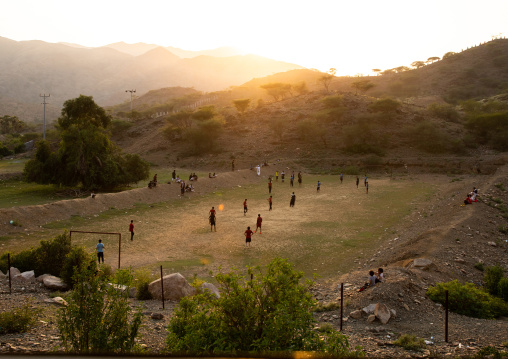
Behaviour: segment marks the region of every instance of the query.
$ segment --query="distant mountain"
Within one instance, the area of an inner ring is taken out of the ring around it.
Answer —
[[[251,79],[303,67],[297,65],[273,60],[253,55],[238,55],[226,57],[200,56],[189,58],[181,58],[165,48],[147,44],[137,44],[131,45],[120,43],[98,48],[79,47],[73,44],[51,43],[40,41],[15,41],[0,37],[0,116],[6,114],[19,116],[28,121],[42,118],[42,111],[27,111],[26,108],[41,108],[41,93],[51,94],[47,108],[47,116],[51,119],[56,118],[64,101],[82,95],[92,95],[99,105],[109,105],[126,101],[130,99],[124,91],[128,89],[136,89],[139,95],[154,89],[177,86],[192,87],[201,91],[214,91],[241,84]],[[225,54],[225,50],[213,50]],[[130,50],[133,54],[124,53]]]
[[[227,57],[247,54],[243,51],[234,47],[222,47],[214,49],[197,51],[186,50],[170,46],[169,46],[164,48],[166,49],[175,55],[181,58],[191,58],[203,55],[217,57]],[[140,43],[130,44],[122,42],[115,43],[103,46],[104,47],[111,48],[130,55],[137,56],[141,55],[153,49],[161,46],[153,44]],[[69,46],[80,46],[73,44],[69,44]]]

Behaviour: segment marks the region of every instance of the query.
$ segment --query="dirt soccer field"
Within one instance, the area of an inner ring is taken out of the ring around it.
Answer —
[[[287,258],[308,275],[316,273],[325,278],[350,270],[358,263],[372,257],[383,242],[397,237],[397,228],[411,212],[427,203],[439,190],[439,185],[449,187],[450,178],[442,176],[420,178],[379,176],[369,179],[369,191],[367,195],[362,176],[357,189],[355,182],[357,176],[345,176],[342,185],[338,176],[317,176],[303,175],[303,185],[291,187],[287,173],[285,183],[273,181],[273,210],[269,212],[267,179],[269,172],[265,169],[260,177],[249,169],[221,174],[215,179],[203,178],[194,183],[196,191],[181,197],[178,184],[162,184],[168,180],[159,178],[160,184],[156,189],[141,188],[114,194],[100,194],[94,199],[89,198],[69,200],[43,205],[5,209],[0,214],[0,221],[7,235],[2,238],[2,250],[10,249],[14,251],[36,245],[39,240],[49,238],[66,230],[109,232],[122,232],[121,267],[147,267],[155,270],[160,264],[169,271],[179,271],[185,275],[196,274],[200,277],[207,277],[210,270],[216,271],[220,265],[224,269],[234,266],[242,268],[246,265],[267,264],[275,255]],[[116,269],[118,261],[118,237],[75,233],[73,237],[73,244],[83,246],[93,252],[98,239],[103,238],[106,262]],[[245,247],[244,232],[249,225],[254,231],[258,213],[263,219],[263,234],[255,233],[250,249]],[[211,232],[208,222],[208,213],[212,206],[217,208],[217,232]],[[135,238],[131,243],[128,228],[131,218],[135,225]],[[296,207],[288,207],[292,191],[296,194]],[[19,228],[7,225],[12,218],[23,225]],[[243,215],[243,202],[247,198],[249,211]],[[320,192],[316,192],[316,184],[319,179],[322,183]]]

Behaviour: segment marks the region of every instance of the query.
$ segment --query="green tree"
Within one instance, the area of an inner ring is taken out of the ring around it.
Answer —
[[[92,97],[82,95],[78,98],[66,101],[62,110],[62,114],[58,121],[58,127],[61,140],[57,151],[53,152],[47,143],[39,143],[35,158],[27,162],[24,171],[25,180],[40,183],[50,183],[71,186],[81,185],[84,189],[98,189],[111,188],[132,183],[148,178],[149,172],[149,165],[139,157],[136,161],[140,167],[136,172],[139,176],[128,173],[121,165],[125,163],[121,150],[111,143],[107,129],[111,122],[111,118],[102,108],[95,104]],[[132,158],[128,161],[132,162]]]
[[[400,73],[405,72],[410,70],[409,67],[405,66],[400,66],[393,69],[393,70],[398,73]]]
[[[27,126],[26,123],[18,119],[18,117],[14,116],[5,115],[1,117],[0,118],[0,133],[3,134],[10,134],[19,133],[24,130]]]
[[[94,260],[87,268],[83,268],[75,274],[74,279],[75,284],[72,292],[67,298],[68,305],[60,310],[57,322],[63,344],[68,351],[82,354],[91,353],[126,353],[133,349],[142,318],[142,313],[139,311],[135,313],[129,323],[131,312],[127,293],[117,290],[114,286],[108,285],[106,277],[98,272]]]
[[[176,113],[171,115],[167,118],[167,122],[170,124],[180,128],[188,128],[192,126],[192,112],[186,111],[180,111]]]
[[[273,119],[269,124],[270,129],[272,130],[274,134],[278,139],[280,141],[282,141],[284,133],[284,129],[285,130],[287,126],[287,122],[283,119],[279,118],[280,119]]]
[[[286,83],[270,83],[259,86],[263,89],[267,91],[267,94],[273,97],[274,101],[278,101],[284,99],[289,92],[291,88],[291,85]]]
[[[432,63],[436,61],[439,61],[440,59],[440,57],[429,57],[426,62],[427,63]]]
[[[357,94],[359,89],[362,93],[364,93],[376,85],[369,80],[360,80],[352,83],[352,87],[356,89],[355,94]]]
[[[457,54],[454,52],[448,52],[444,54],[442,58],[443,60],[451,58]]]
[[[423,67],[425,66],[425,62],[423,61],[415,61],[411,63],[411,66],[418,69],[419,68]]]
[[[252,99],[235,99],[237,100],[233,100],[233,104],[234,104],[237,110],[240,114],[242,114],[246,111],[250,104],[251,100]]]
[[[327,93],[329,92],[329,87],[333,79],[335,78],[336,70],[335,68],[330,68],[326,74],[325,72],[322,76],[318,78],[318,82],[320,82],[324,87]]]
[[[211,106],[204,106],[200,108],[196,111],[191,114],[192,118],[199,121],[206,121],[211,119],[216,115],[215,108],[213,105]]]
[[[372,69],[372,73],[373,72],[378,76],[380,74],[382,70],[380,69]]]
[[[362,355],[361,350],[350,351],[347,337],[333,331],[324,335],[323,339],[312,327],[316,324],[311,311],[315,303],[309,290],[311,281],[302,282],[303,273],[295,271],[287,260],[276,258],[266,268],[265,273],[258,267],[247,269],[251,278],[247,278],[235,270],[227,274],[220,273],[215,276],[221,293],[220,298],[216,298],[208,293],[182,299],[175,310],[168,328],[167,346],[170,351],[185,351],[197,353],[250,352],[312,350],[337,355]]]
[[[223,129],[224,121],[219,118],[214,118],[203,122],[199,124],[199,126],[195,128],[190,128],[185,131],[183,135],[191,145],[192,152],[198,154],[207,152],[211,152],[215,150],[215,144]]]
[[[503,278],[504,272],[503,268],[497,264],[496,266],[486,267],[484,275],[484,286],[488,293],[497,296],[499,295],[499,281]]]

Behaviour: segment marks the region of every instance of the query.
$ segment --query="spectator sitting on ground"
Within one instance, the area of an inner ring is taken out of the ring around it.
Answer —
[[[375,286],[377,278],[374,272],[374,271],[370,270],[372,271],[369,271],[369,287],[371,287]]]
[[[468,194],[466,199],[464,201],[464,205],[472,204],[471,196],[472,195]]]
[[[176,180],[175,181],[179,183],[181,182],[181,180],[179,176],[177,174]]]
[[[384,280],[384,272],[383,268],[378,268],[377,276],[376,281],[376,283],[383,282]]]

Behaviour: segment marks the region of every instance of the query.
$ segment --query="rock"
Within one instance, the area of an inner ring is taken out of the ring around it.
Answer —
[[[35,281],[35,274],[33,270],[31,271],[27,271],[22,273],[14,278],[16,280],[31,282]]]
[[[357,310],[355,311],[354,311],[350,313],[350,317],[354,319],[358,319],[361,318],[363,312],[361,310]]]
[[[386,305],[381,303],[377,303],[374,311],[374,315],[380,320],[382,324],[387,324],[390,319],[391,315],[390,311]]]
[[[68,287],[60,278],[53,276],[49,275],[43,279],[43,283],[46,288],[54,290],[62,290],[64,291],[68,289]]]
[[[396,311],[394,309],[390,309],[390,311],[391,317],[396,318]]]
[[[487,244],[490,246],[497,247],[497,244],[495,242],[489,241]]]
[[[21,273],[17,268],[13,267],[10,268],[10,273],[11,279],[18,275],[22,274]]]
[[[44,278],[49,277],[47,276],[52,276],[49,274],[43,274],[41,275],[37,277],[36,276],[36,281],[40,283],[43,283]]]
[[[135,287],[131,287],[129,290],[129,297],[131,298],[135,298],[137,294],[137,288]]]
[[[164,294],[165,300],[174,300],[178,301],[182,298],[186,296],[190,296],[195,294],[195,290],[186,280],[180,273],[174,273],[163,277]],[[155,299],[162,299],[161,280],[159,279],[150,283],[148,289],[149,291]]]
[[[151,315],[151,319],[158,320],[162,320],[164,317],[164,315],[160,313],[152,313]]]
[[[459,258],[458,258],[454,260],[456,261],[455,262],[463,264],[467,262],[463,259]]]
[[[68,304],[63,298],[59,297],[54,297],[56,298],[49,298],[44,300],[44,302],[52,304],[59,306],[67,306]]]
[[[368,305],[369,306],[363,308],[362,311],[367,314],[373,314],[376,306],[376,304],[372,304]]]
[[[204,282],[200,287],[203,292],[208,292],[212,294],[217,298],[220,298],[220,294],[218,288],[214,285],[210,283]]]
[[[408,305],[404,303],[403,305],[406,310],[409,311],[410,311],[410,309]]]
[[[371,323],[375,321],[376,317],[374,314],[372,314],[368,316],[367,321],[367,322]]]
[[[433,263],[430,259],[422,258],[415,258],[413,262],[413,267],[418,268],[424,269],[428,269]]]
[[[125,285],[109,283],[107,285],[108,287],[112,287],[119,291],[119,292],[124,293],[128,290],[128,287]]]

